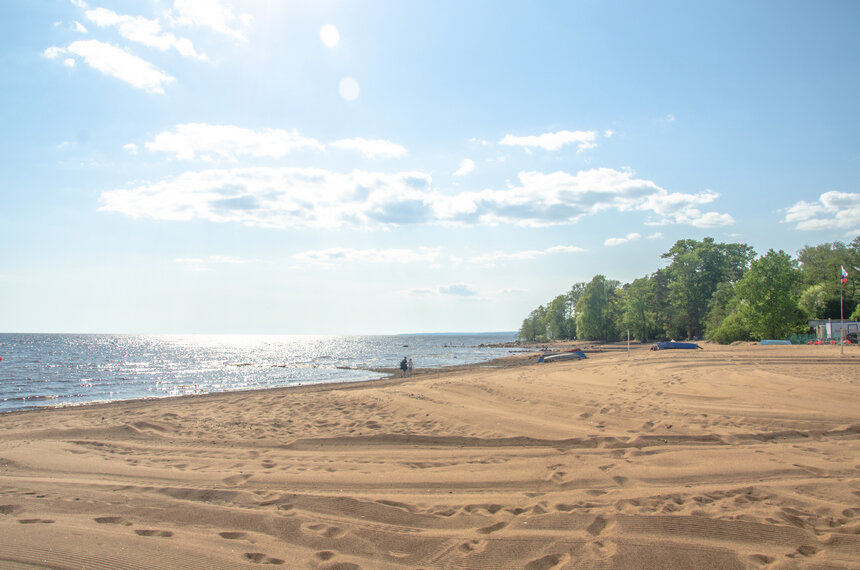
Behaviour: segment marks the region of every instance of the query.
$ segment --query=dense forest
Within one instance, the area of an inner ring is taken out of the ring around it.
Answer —
[[[849,245],[838,241],[802,248],[795,258],[784,252],[771,250],[758,258],[752,247],[738,243],[716,243],[713,238],[679,240],[662,256],[669,264],[653,273],[623,284],[599,274],[589,282],[574,283],[570,290],[533,310],[524,320],[518,335],[524,340],[565,339],[598,340],[619,340],[630,336],[641,341],[675,339],[706,339],[722,343],[744,340],[783,339],[789,335],[808,332],[807,319],[840,319],[840,288],[845,319],[860,320],[860,239],[858,235]],[[841,267],[848,273],[848,281],[842,286]]]

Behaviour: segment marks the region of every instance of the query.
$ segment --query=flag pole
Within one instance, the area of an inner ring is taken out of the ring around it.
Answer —
[[[844,339],[845,335],[844,326],[843,301],[843,295],[844,281],[843,277],[844,273],[844,267],[841,267],[840,280],[840,355],[844,355]]]

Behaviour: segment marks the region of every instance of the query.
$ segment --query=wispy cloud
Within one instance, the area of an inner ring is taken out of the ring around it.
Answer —
[[[280,129],[263,129],[255,130],[229,125],[212,125],[201,123],[177,124],[173,131],[165,131],[159,134],[151,141],[144,144],[149,151],[170,153],[183,160],[191,160],[198,158],[209,160],[216,156],[233,160],[242,157],[264,157],[279,158],[301,148],[324,149],[323,145],[314,139],[301,136],[297,131],[287,131]]]
[[[546,133],[538,135],[518,136],[508,134],[500,140],[500,144],[508,146],[514,146],[523,147],[528,149],[537,148],[549,151],[559,150],[564,146],[568,144],[577,144],[578,150],[584,150],[592,148],[596,146],[596,140],[597,134],[593,131],[573,131],[563,130],[552,133]]]
[[[232,9],[223,5],[217,0],[174,0],[174,7],[168,14],[170,21],[175,25],[204,28],[223,34],[244,42],[248,41],[246,31],[252,21],[252,17],[248,14],[235,15]]]
[[[468,158],[462,160],[458,169],[452,175],[458,177],[463,176],[472,172],[475,170],[475,162]]]
[[[174,49],[180,54],[185,57],[203,60],[207,59],[206,54],[198,53],[189,39],[177,37],[172,33],[163,31],[158,19],[149,19],[139,16],[123,15],[102,7],[85,11],[86,18],[100,27],[109,27],[116,26],[121,36],[129,40],[163,51]]]
[[[50,59],[55,59],[59,56],[69,54],[80,57],[91,67],[108,76],[121,80],[134,87],[151,93],[164,94],[164,86],[174,81],[173,77],[158,69],[150,63],[113,45],[96,40],[80,40],[71,43],[66,47],[49,47],[43,52],[44,56]]]
[[[443,295],[466,297],[478,296],[478,291],[466,284],[452,284],[450,285],[440,286],[437,291]]]
[[[332,248],[302,252],[294,255],[295,260],[302,262],[308,262],[325,265],[331,265],[339,263],[379,264],[398,263],[413,263],[417,262],[432,263],[438,258],[440,252],[438,248],[423,247],[416,249],[397,248],[377,249]]]
[[[860,233],[860,193],[850,193],[834,191],[828,191],[820,195],[817,201],[811,202],[799,201],[788,209],[783,222],[795,224],[795,229],[808,231],[819,230],[842,230],[849,234],[855,234]]]
[[[616,246],[624,244],[633,241],[641,239],[641,234],[633,232],[628,234],[624,237],[618,238],[610,238],[604,241],[604,245],[609,246]]]
[[[407,149],[402,146],[392,142],[380,139],[370,140],[359,137],[349,139],[342,139],[331,143],[331,146],[341,149],[352,150],[359,152],[370,158],[376,158],[381,157],[386,158],[399,157],[407,154]]]
[[[585,251],[584,249],[576,246],[555,246],[544,249],[523,250],[510,252],[505,252],[499,251],[486,253],[468,258],[468,262],[483,265],[491,265],[511,261],[524,261],[555,254],[574,253],[580,253]]]
[[[412,224],[451,224],[467,226],[508,224],[536,227],[575,223],[583,217],[606,210],[643,211],[656,216],[654,223],[675,223],[706,227],[731,223],[731,216],[714,212],[702,213],[696,206],[715,200],[718,195],[711,192],[695,194],[670,193],[650,181],[635,178],[631,172],[603,168],[583,171],[576,174],[525,172],[519,174],[519,185],[504,189],[444,194],[433,188],[431,175],[416,171],[388,173],[358,171],[338,173],[323,169],[259,167],[195,171],[130,188],[106,191],[101,195],[102,210],[118,212],[131,217],[170,220],[204,219],[216,222],[235,222],[264,227],[348,227],[369,229]]]

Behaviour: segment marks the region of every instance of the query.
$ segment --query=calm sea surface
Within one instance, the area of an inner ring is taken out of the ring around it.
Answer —
[[[94,402],[172,396],[298,385],[358,381],[379,378],[383,375],[367,368],[396,368],[403,356],[411,356],[416,368],[476,363],[511,354],[514,349],[484,346],[516,340],[516,333],[501,334],[360,336],[146,335],[0,334],[0,413],[43,406],[56,406]]]

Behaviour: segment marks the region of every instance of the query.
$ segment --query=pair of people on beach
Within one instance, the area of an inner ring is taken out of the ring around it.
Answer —
[[[413,371],[413,362],[411,357],[404,357],[400,364],[400,367],[402,372],[402,376],[411,376]]]

